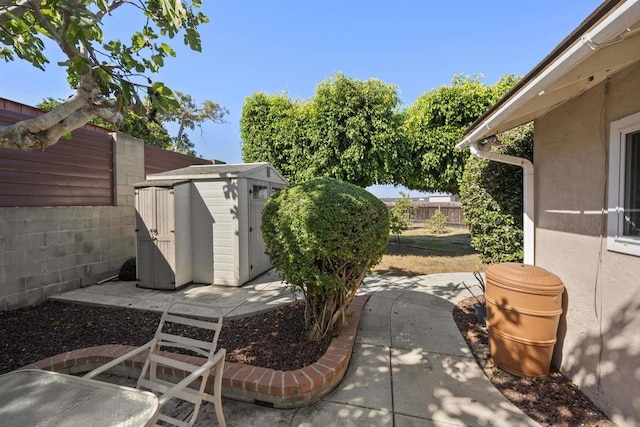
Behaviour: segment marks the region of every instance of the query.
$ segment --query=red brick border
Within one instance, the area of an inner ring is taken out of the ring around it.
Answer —
[[[369,296],[363,295],[354,298],[349,307],[350,317],[339,335],[333,339],[324,355],[314,364],[292,371],[284,371],[226,362],[222,382],[224,396],[242,401],[266,403],[278,408],[289,408],[298,407],[316,401],[331,391],[342,380],[349,363],[362,314]],[[104,345],[76,350],[54,356],[23,367],[21,369],[41,369],[67,373],[85,372],[110,361],[134,348],[130,346],[118,345]],[[142,369],[145,353],[124,363],[124,372],[134,377]],[[182,355],[174,355],[186,362],[199,365],[204,362],[204,358]],[[185,372],[166,368],[162,373],[179,378],[185,378]]]

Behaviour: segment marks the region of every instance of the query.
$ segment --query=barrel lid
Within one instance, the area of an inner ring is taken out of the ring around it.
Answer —
[[[533,292],[537,291],[547,293],[562,293],[564,286],[561,280],[555,275],[540,267],[518,263],[502,263],[491,265],[485,268],[485,272],[487,281],[493,281],[497,283],[514,287]]]

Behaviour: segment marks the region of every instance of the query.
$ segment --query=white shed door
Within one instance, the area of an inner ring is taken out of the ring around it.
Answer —
[[[175,237],[174,196],[173,189],[168,188],[150,187],[138,189],[136,194],[137,224],[137,233],[138,257],[137,264],[140,286],[161,289],[175,289]]]
[[[265,253],[266,247],[262,237],[261,228],[261,223],[262,211],[269,195],[269,183],[260,181],[249,180],[249,259],[250,263],[249,280],[253,279],[267,270],[271,267],[270,259]]]

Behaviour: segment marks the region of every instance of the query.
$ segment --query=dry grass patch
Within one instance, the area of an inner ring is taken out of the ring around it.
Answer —
[[[478,254],[470,245],[470,235],[466,229],[450,228],[444,234],[434,234],[429,232],[423,227],[415,227],[405,232],[399,236],[391,235],[386,253],[379,264],[371,271],[375,274],[383,274],[411,276],[440,273],[459,272],[472,272],[483,267]]]

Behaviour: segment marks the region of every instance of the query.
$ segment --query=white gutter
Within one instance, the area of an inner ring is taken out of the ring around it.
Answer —
[[[519,90],[510,96],[494,111],[489,114],[486,119],[472,128],[464,139],[456,145],[457,150],[469,147],[472,154],[477,157],[523,167],[523,200],[524,263],[534,265],[535,239],[534,178],[534,168],[532,163],[526,159],[489,152],[491,144],[480,146],[478,142],[497,133],[494,129],[504,122],[504,118],[515,112],[524,105],[544,93],[546,89],[561,78],[574,67],[586,59],[595,51],[623,39],[624,35],[637,20],[640,15],[640,0],[627,0],[611,12],[588,31],[578,40],[529,81]]]
[[[640,0],[627,0],[586,33],[574,44],[522,88],[491,114],[481,123],[474,127],[464,140],[457,144],[456,148],[461,149],[496,133],[492,128],[492,122],[499,123],[502,115],[507,115],[541,94],[555,81],[577,64],[581,62],[595,51],[614,41],[634,23],[640,15]]]
[[[490,143],[480,147],[478,142],[473,142],[469,147],[471,154],[476,157],[522,167],[523,169],[523,220],[524,242],[524,264],[534,265],[535,247],[535,234],[534,177],[534,167],[531,161],[524,158],[501,154],[490,151]]]

